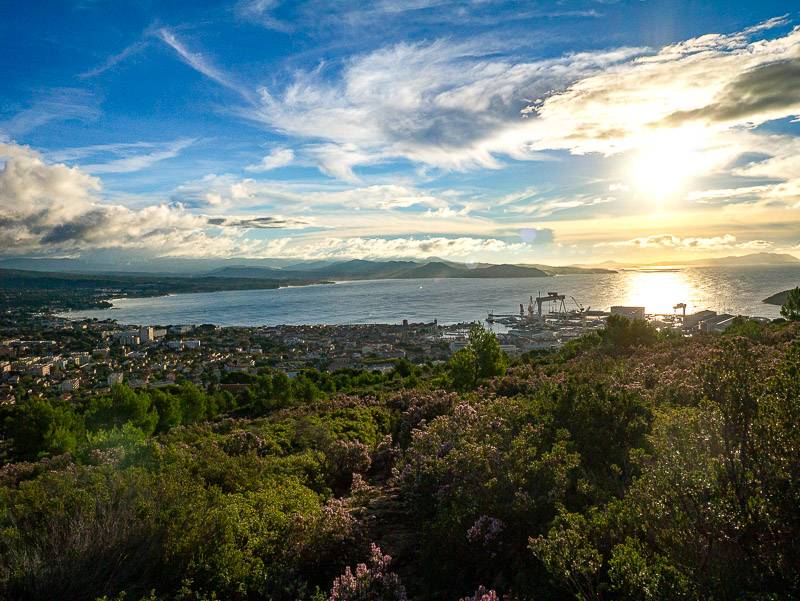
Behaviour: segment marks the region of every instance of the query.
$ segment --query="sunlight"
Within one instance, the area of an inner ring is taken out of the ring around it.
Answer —
[[[703,132],[695,129],[688,131],[684,129],[677,130],[663,130],[647,137],[631,162],[629,168],[631,180],[637,190],[651,200],[661,202],[673,197],[686,186],[689,180],[700,171],[705,159],[699,151],[700,142],[704,136]]]
[[[688,305],[687,309],[691,312],[694,308],[693,300],[696,296],[696,290],[682,271],[664,270],[657,271],[646,271],[626,272],[627,279],[624,304],[632,306],[643,306],[648,313],[671,314],[675,305],[682,302]]]

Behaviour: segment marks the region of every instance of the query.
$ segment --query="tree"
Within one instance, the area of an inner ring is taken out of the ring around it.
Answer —
[[[475,370],[475,359],[474,355],[469,348],[464,348],[457,351],[451,358],[449,364],[450,379],[453,387],[460,390],[468,389],[474,385],[476,379]]]
[[[791,321],[796,321],[800,320],[800,287],[797,287],[793,290],[789,291],[786,300],[781,308],[781,315],[785,318]]]
[[[611,314],[607,319],[605,329],[599,332],[605,347],[616,350],[626,350],[635,347],[652,345],[658,338],[658,332],[651,324],[641,319],[629,319],[623,316]]]
[[[477,323],[470,328],[468,345],[454,354],[449,363],[450,376],[453,387],[460,389],[475,387],[480,379],[489,378],[503,374],[506,367],[506,360],[494,333],[487,330]]]
[[[477,378],[488,378],[500,375],[504,373],[506,366],[505,358],[501,350],[495,334],[476,324],[470,328],[469,337],[469,344],[475,356],[476,366]]]
[[[167,394],[159,390],[155,390],[150,393],[153,404],[159,416],[157,427],[157,432],[164,432],[175,426],[179,425],[182,420],[180,400],[175,396],[171,394]]]
[[[86,414],[87,424],[92,429],[106,429],[123,426],[126,422],[130,422],[148,435],[155,430],[159,420],[159,416],[148,393],[144,392],[137,392],[123,384],[117,384],[112,387],[110,396],[99,397],[92,400]]]

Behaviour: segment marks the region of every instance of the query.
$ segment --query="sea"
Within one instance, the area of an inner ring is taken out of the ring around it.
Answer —
[[[763,299],[775,293],[800,285],[800,266],[769,267],[711,267],[635,270],[624,270],[614,273],[567,275],[542,278],[498,279],[429,279],[352,281],[275,289],[182,294],[159,297],[115,299],[112,308],[68,312],[64,316],[75,319],[90,318],[113,319],[122,324],[151,324],[155,325],[211,323],[221,326],[251,326],[266,325],[400,323],[405,319],[411,322],[430,322],[436,319],[441,325],[485,320],[489,312],[500,314],[518,313],[520,303],[527,307],[530,297],[555,292],[566,295],[567,310],[581,307],[607,311],[614,305],[643,306],[649,314],[673,314],[678,303],[687,303],[687,313],[705,309],[732,314],[773,318],[779,317],[779,307],[762,303]]]

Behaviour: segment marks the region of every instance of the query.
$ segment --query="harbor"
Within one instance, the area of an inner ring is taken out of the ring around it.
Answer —
[[[737,318],[742,317],[764,323],[771,320],[767,318],[735,315],[727,313],[719,313],[707,309],[688,314],[685,301],[674,304],[672,313],[648,313],[644,306],[613,306],[607,311],[584,306],[577,298],[551,290],[545,294],[530,295],[527,305],[520,303],[518,313],[497,313],[491,310],[484,321],[498,336],[507,352],[524,352],[557,348],[583,335],[604,328],[609,315],[617,315],[631,319],[645,320],[659,330],[670,330],[689,335],[699,332],[724,332]]]

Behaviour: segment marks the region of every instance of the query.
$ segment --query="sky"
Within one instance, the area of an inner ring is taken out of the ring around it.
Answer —
[[[119,257],[369,259],[442,257],[455,260],[515,263],[583,264],[614,260],[628,262],[674,261],[759,252],[800,253],[800,13],[785,1],[548,0],[544,1],[446,0],[231,0],[224,2],[65,0],[57,2],[4,1],[0,9],[0,255],[30,257]]]

